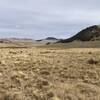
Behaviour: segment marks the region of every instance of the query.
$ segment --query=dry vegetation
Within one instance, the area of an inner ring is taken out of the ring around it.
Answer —
[[[42,48],[32,48],[4,48],[0,49],[0,100],[100,100],[100,50],[98,49],[72,49],[68,49]]]

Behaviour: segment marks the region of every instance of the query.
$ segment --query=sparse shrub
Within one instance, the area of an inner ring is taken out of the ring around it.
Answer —
[[[43,79],[39,79],[37,82],[37,87],[38,89],[42,89],[46,86],[49,86],[49,82],[47,80]]]
[[[2,99],[5,100],[13,100],[12,96],[11,96],[7,94],[5,94]]]
[[[22,100],[22,95],[14,93],[6,93],[2,94],[2,96],[0,96],[0,100]]]
[[[46,44],[46,45],[50,45],[50,42],[49,42],[47,43]]]
[[[60,63],[60,60],[58,60],[57,63]]]
[[[20,51],[20,53],[23,53],[23,51]]]
[[[42,81],[42,85],[47,86],[49,85],[48,81],[44,80]]]
[[[44,71],[46,70],[40,72],[42,73],[40,74],[45,75],[50,75],[50,72],[48,71]]]
[[[50,98],[54,97],[54,93],[53,92],[49,92],[48,91],[47,96]]]
[[[88,64],[98,64],[99,62],[99,61],[93,58],[92,58],[88,60]]]
[[[44,54],[51,53],[51,51],[43,51],[45,52],[40,52],[40,54]]]
[[[9,51],[10,54],[17,54],[17,52],[13,51]]]
[[[92,54],[92,52],[88,52],[88,54]]]

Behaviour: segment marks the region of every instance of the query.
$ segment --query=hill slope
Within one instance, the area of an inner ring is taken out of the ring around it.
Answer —
[[[59,43],[64,43],[71,42],[76,40],[85,41],[91,41],[100,40],[100,26],[99,25],[96,25],[89,27],[81,31],[77,34],[70,38],[64,40],[60,40]]]

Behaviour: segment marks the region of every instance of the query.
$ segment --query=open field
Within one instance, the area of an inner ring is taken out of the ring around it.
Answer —
[[[40,48],[34,47],[32,48],[1,48],[0,51],[0,100],[100,100],[100,49],[94,48],[96,49],[90,48],[79,48],[64,49],[56,48]]]
[[[41,45],[43,46],[39,45],[43,48],[44,46],[44,48],[48,47],[46,48],[52,48],[50,47],[55,48],[62,48],[60,49],[64,48],[62,49],[71,48],[100,48],[100,41],[88,41],[84,42],[80,41],[72,41],[74,42],[64,43],[53,43],[52,45],[52,43],[48,45]]]

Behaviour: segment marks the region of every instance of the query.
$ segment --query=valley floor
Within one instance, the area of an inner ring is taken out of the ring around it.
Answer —
[[[35,47],[31,48],[13,48],[15,49],[8,48],[4,48],[0,49],[0,100],[100,100],[100,49],[86,48],[68,49],[44,48]]]

